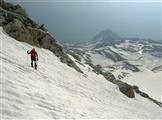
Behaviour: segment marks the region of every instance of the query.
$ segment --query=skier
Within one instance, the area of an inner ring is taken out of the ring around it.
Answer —
[[[36,66],[34,66],[36,70],[37,68],[36,59],[38,62],[38,55],[34,48],[30,51],[26,51],[28,52],[26,53],[31,55],[31,67],[33,67],[33,61],[35,64],[34,65]]]

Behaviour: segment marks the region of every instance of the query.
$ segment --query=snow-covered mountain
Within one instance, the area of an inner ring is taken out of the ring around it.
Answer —
[[[116,85],[109,82],[101,75],[98,75],[94,72],[93,72],[91,67],[85,64],[81,65],[76,62],[76,63],[83,72],[84,70],[84,74],[81,73],[61,62],[59,58],[57,57],[51,52],[49,50],[35,47],[39,55],[38,70],[34,70],[34,69],[30,67],[30,59],[28,55],[27,57],[26,51],[31,49],[34,47],[26,43],[17,41],[6,34],[1,27],[0,32],[0,43],[1,41],[0,58],[1,67],[0,71],[1,75],[0,81],[1,91],[0,99],[1,111],[1,118],[4,119],[60,119],[62,118],[71,119],[69,118],[76,119],[84,118],[89,119],[102,119],[123,118],[127,119],[131,118],[140,119],[161,119],[161,108],[149,100],[142,97],[137,94],[136,93],[136,97],[131,99],[121,93]]]
[[[126,39],[118,37],[115,36],[119,36],[113,32],[108,31],[100,32],[97,36],[101,39],[96,39],[96,37],[93,37],[97,40],[96,41],[92,40],[91,42],[85,43],[78,45],[74,44],[76,45],[69,44],[64,46],[68,49],[67,50],[71,55],[75,54],[79,55],[76,57],[83,63],[92,64],[96,66],[103,71],[105,71],[110,72],[114,74],[117,80],[121,80],[132,85],[137,85],[143,91],[152,97],[159,101],[161,101],[161,97],[162,93],[161,88],[162,82],[161,78],[162,70],[161,72],[162,60],[162,44],[159,42],[147,39]],[[111,42],[110,38],[114,38]],[[106,35],[104,34],[109,33]]]
[[[0,111],[1,119],[97,119],[119,119],[123,118],[127,119],[131,118],[140,119],[145,119],[149,118],[154,119],[161,119],[161,111],[162,103],[160,103],[157,96],[159,95],[159,87],[156,86],[158,91],[155,96],[155,91],[151,91],[151,97],[149,92],[143,92],[143,88],[147,88],[147,86],[135,86],[129,84],[133,84],[126,79],[127,77],[131,78],[134,82],[139,79],[134,79],[134,72],[136,72],[139,78],[149,72],[153,79],[158,77],[161,66],[146,68],[145,66],[133,64],[136,60],[129,60],[124,57],[128,54],[123,55],[118,51],[114,51],[120,49],[121,38],[115,33],[110,30],[103,31],[95,37],[91,43],[77,47],[68,45],[68,49],[72,49],[67,54],[64,49],[47,30],[44,26],[38,24],[29,18],[24,8],[19,5],[15,5],[2,0],[0,7],[0,41],[1,45],[0,54],[0,63],[1,67],[0,72],[0,86],[1,90],[0,101]],[[39,55],[38,70],[33,69],[30,65],[30,58],[25,51],[33,49],[31,48],[35,47]],[[112,64],[108,65],[96,63],[103,61],[100,57],[104,57],[112,61]],[[140,50],[138,54],[143,55],[145,51],[143,49],[144,45],[140,43],[138,45]],[[161,53],[153,52],[149,50],[149,55],[156,57],[161,56]],[[96,54],[101,55],[96,58],[96,56],[90,57]],[[158,47],[155,51],[160,50],[162,46]],[[159,85],[156,81],[154,85]],[[148,77],[150,82],[152,82],[149,76]],[[144,57],[140,56],[139,60]],[[148,70],[152,68],[152,71]]]

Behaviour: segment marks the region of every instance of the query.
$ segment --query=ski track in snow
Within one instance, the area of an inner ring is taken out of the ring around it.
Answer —
[[[94,72],[88,70],[88,68],[77,64],[84,72],[88,76],[84,78],[83,74],[79,73],[75,70],[60,62],[59,58],[53,55],[53,53],[47,50],[35,47],[39,55],[38,70],[34,70],[34,69],[30,67],[30,57],[26,55],[26,51],[32,49],[33,47],[26,43],[20,42],[17,41],[8,36],[1,30],[0,33],[0,39],[1,45],[0,54],[1,70],[0,68],[1,78],[0,84],[1,88],[0,102],[1,108],[1,118],[4,119],[59,119],[63,118],[70,119],[97,119],[123,118],[127,119],[131,118],[138,119],[161,119],[161,108],[148,100],[136,95],[136,98],[132,99],[128,98],[120,92],[117,86],[107,81],[103,76],[95,74]]]

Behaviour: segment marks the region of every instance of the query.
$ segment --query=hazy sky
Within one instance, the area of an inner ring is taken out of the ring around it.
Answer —
[[[135,37],[150,38],[156,40],[160,40],[162,32],[161,31],[161,26],[162,28],[161,21],[162,18],[161,13],[161,7],[162,3],[158,0],[118,0],[9,0],[12,1],[17,1],[25,7],[30,17],[36,21],[41,24],[45,24],[49,31],[57,40],[66,42],[73,41],[84,41],[91,40],[95,35],[101,31],[106,29],[110,29],[118,34],[122,37]]]

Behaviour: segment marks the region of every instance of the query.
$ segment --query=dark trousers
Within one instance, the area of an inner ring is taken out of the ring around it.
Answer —
[[[36,58],[37,57],[32,57],[31,55],[31,65],[33,68],[33,63],[34,61],[34,65],[35,69],[37,69]]]

